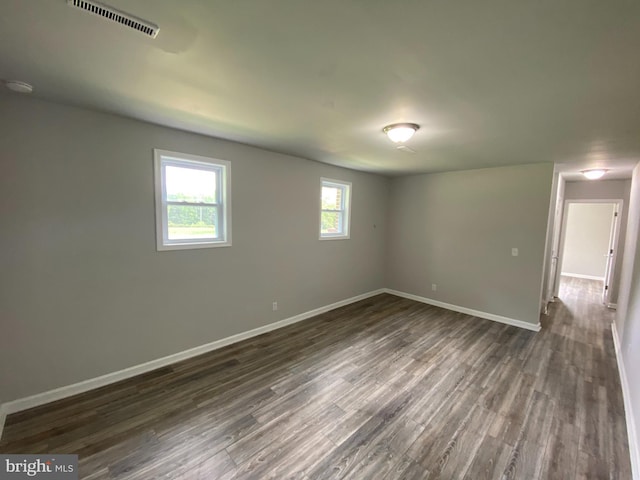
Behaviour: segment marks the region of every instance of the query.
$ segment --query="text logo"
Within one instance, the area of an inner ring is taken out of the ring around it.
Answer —
[[[78,480],[78,455],[17,455],[0,455],[0,480],[38,479],[59,480]]]

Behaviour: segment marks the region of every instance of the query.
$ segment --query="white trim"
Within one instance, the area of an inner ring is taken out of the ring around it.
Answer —
[[[156,239],[156,251],[163,251],[225,247],[232,246],[231,233],[231,161],[159,149],[153,149],[154,157],[154,180]],[[219,171],[220,178],[219,191],[220,198],[217,204],[219,206],[221,230],[224,238],[219,240],[209,239],[186,239],[182,241],[169,241],[165,231],[168,227],[168,222],[163,177],[165,160],[178,164],[189,164],[190,168],[195,168],[210,171],[214,169]]]
[[[83,381],[5,403],[0,405],[0,440],[6,416],[11,414],[92,390],[123,380],[215,350],[322,314],[334,309],[360,301],[382,293],[386,293],[470,315],[534,331],[540,331],[540,324],[535,325],[530,323],[493,314],[454,305],[386,288],[382,288],[359,295],[257,328],[174,354],[121,370]]]
[[[612,280],[615,276],[615,268],[617,261],[617,257],[620,246],[619,232],[622,221],[624,203],[624,199],[567,199],[565,195],[562,217],[562,221],[560,243],[558,254],[558,264],[561,268],[564,260],[564,255],[569,204],[600,203],[605,204],[609,203],[616,204],[617,208],[618,219],[615,223],[615,239],[613,246],[611,240],[609,247],[614,249],[614,253],[611,262],[611,267],[609,273],[609,279]],[[599,277],[577,276],[580,274],[566,274],[561,272],[561,275],[572,276],[578,278],[592,279],[602,281],[604,285],[606,281],[606,277]],[[611,289],[605,290],[603,285],[602,303],[605,304],[608,302]],[[558,296],[559,288],[559,278],[558,276],[555,295]]]
[[[559,173],[554,166],[549,202],[547,225],[543,258],[543,271],[541,281],[540,295],[541,313],[547,316],[548,308],[549,276],[553,266],[553,255],[550,253],[553,248],[554,231],[554,221],[555,217],[558,188],[560,177]]]
[[[632,471],[632,478],[635,480],[640,480],[640,441],[635,430],[635,420],[630,394],[629,386],[620,348],[620,341],[615,322],[611,324],[615,352],[623,395],[630,456]]]
[[[490,313],[480,311],[443,302],[412,294],[390,289],[384,289],[385,292],[390,294],[409,299],[469,315],[494,321],[533,331],[540,331],[541,327],[540,323],[535,324]]]
[[[565,276],[570,277],[585,279],[593,280],[604,281],[604,277],[600,276],[595,276],[582,274],[566,272],[561,272],[561,276]]]
[[[351,205],[352,189],[352,182],[350,182],[323,177],[321,177],[320,199],[319,236],[319,240],[350,240]],[[344,208],[343,225],[344,227],[343,232],[336,234],[322,234],[322,215],[323,211],[322,206],[322,189],[325,185],[330,186],[335,186],[340,188],[344,188],[344,193],[343,198]]]
[[[560,204],[559,218],[554,219],[556,220],[555,227],[559,230],[554,234],[557,236],[554,240],[554,250],[556,258],[555,271],[555,276],[553,279],[553,286],[552,297],[557,298],[559,294],[560,284],[560,274],[562,263],[562,256],[564,245],[564,230],[565,226],[564,221],[566,204],[565,200],[566,186],[566,180],[561,172],[559,179],[559,188],[558,195],[556,202]]]
[[[0,417],[28,409],[111,384],[123,380],[187,359],[284,327],[313,317],[337,308],[351,304],[385,292],[385,289],[378,289],[321,307],[260,327],[174,354],[104,375],[30,396],[5,403],[0,406]]]
[[[611,224],[609,240],[609,244],[607,248],[606,259],[607,257],[604,279],[604,290],[602,296],[604,305],[605,304],[609,303],[611,298],[611,289],[615,276],[615,268],[618,258],[619,240],[622,221],[622,216],[624,204],[623,200],[621,200],[614,205],[614,217]]]
[[[0,441],[2,438],[3,430],[7,414],[6,412],[3,404],[0,404]]]

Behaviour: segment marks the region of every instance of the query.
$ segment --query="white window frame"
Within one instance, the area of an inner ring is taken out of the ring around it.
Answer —
[[[320,189],[320,220],[319,226],[320,230],[319,240],[333,240],[350,239],[351,206],[352,183],[344,181],[322,177],[321,176]],[[326,186],[329,187],[337,187],[343,189],[342,202],[341,209],[337,210],[328,210],[322,208],[322,188]],[[322,233],[322,212],[338,212],[342,213],[342,218],[343,230],[338,233]]]
[[[154,149],[154,170],[156,214],[156,247],[158,251],[207,248],[231,246],[231,162],[202,156],[158,149]],[[176,166],[217,172],[218,185],[216,190],[218,195],[215,203],[170,202],[166,198],[165,166]],[[218,208],[218,224],[221,235],[217,238],[189,239],[172,240],[168,238],[168,205],[203,206],[213,206]]]

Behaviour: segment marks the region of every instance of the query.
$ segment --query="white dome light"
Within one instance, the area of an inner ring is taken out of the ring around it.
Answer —
[[[389,138],[389,139],[395,143],[403,143],[409,140],[419,128],[419,125],[411,123],[399,123],[386,126],[383,131]]]
[[[605,173],[608,171],[604,169],[592,169],[588,170],[585,170],[581,172],[587,179],[594,180],[598,179],[605,175]]]
[[[14,80],[6,81],[5,84],[6,87],[11,90],[18,93],[32,93],[33,89],[32,85],[25,82]]]

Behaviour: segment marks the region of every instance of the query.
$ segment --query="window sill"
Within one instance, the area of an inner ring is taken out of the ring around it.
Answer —
[[[230,241],[225,242],[210,242],[188,243],[181,243],[165,245],[157,245],[157,251],[183,250],[196,249],[212,248],[223,247],[229,247],[232,245]]]
[[[350,235],[340,235],[338,236],[321,236],[320,235],[319,240],[346,240],[350,239]]]

